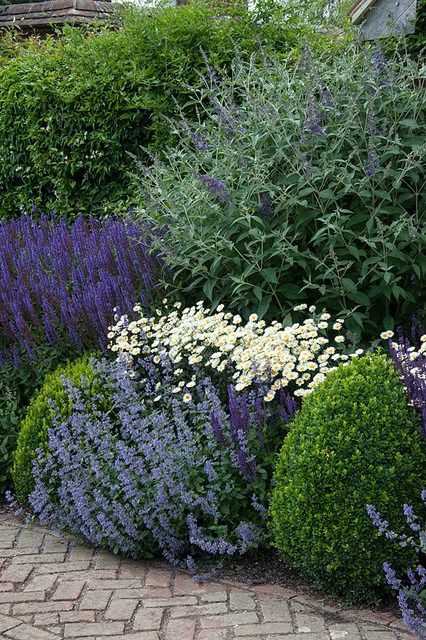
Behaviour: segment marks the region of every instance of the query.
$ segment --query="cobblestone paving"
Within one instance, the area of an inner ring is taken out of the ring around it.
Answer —
[[[321,601],[282,587],[267,585],[250,588],[237,583],[211,582],[197,585],[184,572],[174,571],[165,563],[133,562],[80,544],[40,527],[25,525],[10,516],[0,514],[0,638],[14,640],[183,640],[404,640],[412,637],[404,632],[402,623],[389,614],[380,614],[365,610],[354,610],[325,606]]]

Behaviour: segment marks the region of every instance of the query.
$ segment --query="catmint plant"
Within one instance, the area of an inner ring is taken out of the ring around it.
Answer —
[[[265,403],[253,394],[237,394],[231,385],[228,390],[228,398],[225,403],[208,377],[197,376],[197,383],[181,396],[175,393],[176,378],[173,363],[164,356],[160,362],[142,354],[132,368],[120,359],[93,361],[97,387],[104,391],[95,393],[86,379],[78,388],[65,378],[63,383],[72,405],[71,414],[65,418],[53,407],[54,419],[48,433],[48,450],[38,450],[33,469],[35,488],[29,498],[31,506],[42,522],[83,536],[91,542],[134,557],[149,556],[159,551],[173,563],[185,563],[194,574],[199,574],[200,556],[211,557],[214,565],[226,558],[256,548],[267,539],[267,506],[274,450],[280,445],[287,421],[276,422],[272,448],[270,440],[265,435],[267,419]],[[283,399],[287,420],[295,407]]]
[[[412,506],[404,504],[403,509],[407,524],[410,530],[410,534],[398,534],[391,530],[388,522],[382,519],[381,515],[373,505],[367,505],[367,512],[377,529],[390,540],[396,540],[402,548],[409,547],[413,548],[419,558],[419,563],[415,568],[407,572],[407,578],[405,582],[397,576],[395,571],[389,563],[385,562],[383,566],[387,581],[390,587],[398,593],[398,601],[403,619],[408,628],[414,635],[417,640],[426,640],[426,568],[421,564],[420,559],[426,552],[426,530],[415,514]],[[421,494],[422,504],[426,507],[426,488]]]

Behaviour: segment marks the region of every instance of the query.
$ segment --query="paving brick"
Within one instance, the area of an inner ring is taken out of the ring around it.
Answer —
[[[141,563],[135,561],[123,560],[120,569],[120,576],[123,578],[136,578],[145,579],[147,572],[147,568]]]
[[[82,599],[80,605],[80,610],[104,610],[106,607],[111,596],[112,592],[111,590],[98,590],[96,591],[90,591],[85,594]]]
[[[271,598],[265,599],[261,599],[260,603],[263,616],[265,622],[291,622],[291,615],[290,608],[287,602],[283,599]]]
[[[142,587],[142,581],[138,579],[133,580],[105,579],[98,579],[95,577],[87,581],[87,588],[90,590],[107,590],[119,588],[121,589],[126,588],[138,588]]]
[[[126,588],[122,590],[118,585],[116,590],[114,590],[113,595],[113,599],[139,599],[139,600],[147,598],[171,598],[171,593],[170,589],[166,588],[151,588],[142,587],[131,589]]]
[[[118,570],[120,566],[121,562],[121,558],[116,556],[110,555],[94,555],[92,565],[96,569],[105,569]]]
[[[43,575],[33,575],[30,580],[28,584],[24,587],[24,592],[47,591],[51,589],[59,577],[58,574],[47,574]]]
[[[296,595],[296,597],[292,599],[291,604],[294,611],[298,611],[308,613],[315,613],[315,610],[318,606],[318,601],[314,598],[310,596],[304,595]]]
[[[52,600],[77,600],[81,593],[86,583],[83,581],[67,581],[65,580],[59,584],[52,596]]]
[[[71,611],[65,611],[59,613],[59,618],[61,623],[72,622],[95,622],[95,611],[87,611],[73,610]]]
[[[21,623],[17,620],[11,617],[1,614],[0,615],[0,634],[1,634]]]
[[[51,563],[55,562],[63,562],[65,558],[65,554],[52,553],[50,554],[36,554],[22,555],[18,555],[14,557],[13,564],[15,565],[38,564],[42,564],[47,562]]]
[[[59,612],[52,612],[50,613],[44,613],[36,614],[34,618],[34,624],[37,626],[43,626],[54,625],[59,622]]]
[[[14,640],[58,640],[58,636],[53,634],[49,632],[30,625],[22,624],[8,631],[7,632],[5,637]]]
[[[16,537],[17,533],[15,529],[8,530],[2,528],[0,531],[0,536],[1,546],[5,548],[8,548],[13,545],[13,543]]]
[[[90,570],[62,570],[61,574],[62,574],[63,579],[68,581],[77,580],[89,581],[105,579],[113,579],[116,577],[115,572],[103,570],[94,571]],[[36,575],[38,572],[38,567],[35,570]],[[67,567],[67,563],[65,563],[63,567]],[[84,563],[88,565],[90,563]]]
[[[217,590],[210,593],[206,593],[199,595],[201,603],[218,602],[226,602],[228,598],[228,595],[226,591],[222,590]]]
[[[193,640],[195,634],[196,622],[195,620],[182,620],[174,621],[174,620],[169,622],[168,626],[166,631],[165,640]]]
[[[123,634],[124,630],[124,623],[120,622],[109,622],[87,623],[84,622],[80,623],[69,623],[65,624],[64,633],[64,637],[67,638],[88,637],[92,635],[96,637],[100,637]]]
[[[104,640],[159,640],[159,635],[157,632],[147,631],[145,632],[139,632],[133,633],[131,632],[127,632],[124,637],[124,639],[122,635],[118,636],[109,636]],[[184,637],[179,640],[186,640]]]
[[[149,608],[164,607],[169,607],[185,605],[193,605],[197,604],[197,598],[190,596],[177,596],[179,597],[167,598],[158,598],[154,599],[148,598],[144,600],[144,606]]]
[[[347,623],[342,624],[333,624],[329,626],[329,631],[331,640],[360,640],[361,636],[357,627],[355,624]]]
[[[186,595],[192,595],[199,596],[201,595],[215,592],[219,589],[223,589],[225,588],[211,582],[197,583],[190,576],[180,573],[175,576],[173,591],[175,596]]]
[[[111,601],[105,613],[105,620],[122,620],[127,621],[131,619],[138,605],[138,600],[132,599],[117,599]]]
[[[395,632],[391,631],[383,631],[380,630],[376,631],[372,631],[368,632],[368,640],[395,640],[397,639],[397,635]]]
[[[401,623],[394,615],[365,609],[349,609],[327,605],[313,596],[275,585],[261,585],[249,588],[237,584],[229,585],[212,582],[195,583],[187,573],[173,570],[166,563],[156,564],[119,558],[105,551],[97,551],[63,537],[56,536],[41,528],[27,527],[10,516],[0,514],[0,636],[6,640],[60,640],[65,632],[65,640],[161,640],[193,640],[215,640],[339,640],[397,640],[411,640]],[[343,622],[326,627],[324,620],[330,614],[339,614]],[[297,622],[293,627],[291,613]]]
[[[211,629],[201,630],[196,640],[227,640],[228,633],[228,629]]]
[[[42,613],[56,611],[63,611],[70,610],[74,607],[74,603],[69,601],[55,602],[49,601],[47,602],[25,603],[15,604],[13,608],[14,615],[28,615],[36,613]]]
[[[258,615],[254,612],[238,612],[234,613],[230,613],[216,616],[212,616],[201,618],[201,629],[228,627],[237,626],[243,624],[256,624],[258,621]]]
[[[36,567],[35,572],[37,574],[61,573],[66,572],[76,572],[81,571],[88,570],[90,566],[90,562],[82,561],[58,563],[53,563],[47,562],[45,557],[45,564],[40,565]]]
[[[321,633],[326,631],[324,620],[322,616],[318,615],[314,615],[307,613],[295,612],[295,622],[297,629],[299,633]]]
[[[70,549],[69,556],[70,562],[81,561],[91,561],[94,555],[95,551],[93,548],[86,547],[78,545],[78,546],[73,545]]]
[[[4,561],[5,559],[14,558],[18,557],[20,555],[29,555],[31,550],[32,549],[25,548],[20,550],[12,545],[10,547],[6,548],[0,548],[0,558]]]
[[[277,585],[270,585],[267,584],[263,585],[256,585],[252,587],[252,591],[258,594],[262,595],[266,595],[277,598],[283,598],[288,599],[293,598],[297,595],[297,591],[284,587]]]
[[[293,634],[287,635],[289,634],[281,635],[282,634],[277,635],[275,634],[266,636],[266,640],[330,640],[329,634],[320,633],[322,634],[301,633],[303,634]],[[248,640],[255,640],[251,637],[249,637]]]
[[[242,591],[238,591],[232,590],[230,593],[230,607],[231,611],[240,610],[254,610],[256,606],[253,594],[248,592]]]
[[[43,541],[45,534],[36,532],[30,529],[31,530],[21,530],[18,540],[17,545],[18,548],[22,548],[27,547],[33,549],[38,549],[41,545]]]
[[[140,608],[137,612],[134,619],[133,628],[136,631],[151,631],[151,630],[155,631],[160,629],[163,613],[163,609],[153,610],[154,609],[148,610],[144,608]]]
[[[0,593],[0,603],[10,603],[31,602],[44,601],[46,596],[45,591],[41,592],[28,592],[30,593],[22,592],[18,592]]]
[[[20,615],[16,617],[22,622],[28,623],[28,624],[33,622],[33,615]]]
[[[228,609],[226,603],[208,603],[203,605],[193,605],[181,607],[176,607],[172,608],[171,613],[171,618],[174,619],[189,617],[187,618],[227,613]]]
[[[32,565],[15,565],[13,564],[0,573],[0,581],[3,582],[22,583],[26,581],[34,568]]]
[[[270,623],[252,624],[243,624],[235,628],[234,632],[237,637],[241,637],[271,634],[281,634],[290,633],[294,630],[292,624],[283,622],[268,622]]]
[[[172,574],[170,570],[154,569],[149,569],[145,581],[145,586],[150,586],[167,587],[170,583],[172,578]]]
[[[66,552],[69,546],[69,540],[65,539],[58,538],[50,536],[46,536],[42,547],[43,553],[47,554],[59,552]]]

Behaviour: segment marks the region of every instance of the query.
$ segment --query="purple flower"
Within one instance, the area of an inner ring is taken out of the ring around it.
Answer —
[[[391,356],[395,367],[401,374],[408,395],[414,407],[422,417],[422,424],[421,431],[422,437],[426,438],[426,356],[420,355],[412,362],[410,356],[414,349],[409,340],[405,339],[401,333],[396,347],[390,346]]]
[[[162,262],[150,252],[150,238],[145,228],[111,219],[102,223],[94,220],[86,221],[80,216],[69,228],[64,219],[57,221],[44,215],[34,221],[27,214],[18,219],[0,223],[0,278],[2,285],[0,292],[0,337],[3,350],[3,360],[8,360],[19,366],[21,349],[34,356],[38,346],[46,344],[57,345],[69,344],[78,351],[99,346],[106,347],[108,326],[112,323],[115,306],[118,313],[131,312],[136,301],[146,306],[154,294]]]
[[[256,455],[259,449],[256,433],[256,406],[252,398],[236,396],[231,387],[228,413],[211,381],[205,380],[192,389],[193,403],[186,404],[172,392],[175,382],[172,364],[165,359],[154,367],[152,360],[141,358],[135,363],[139,375],[130,378],[125,363],[93,360],[94,380],[85,379],[78,387],[64,377],[63,384],[72,406],[72,413],[67,417],[61,416],[52,405],[55,418],[48,432],[48,451],[39,450],[32,470],[36,487],[28,499],[42,522],[82,535],[95,544],[108,547],[132,556],[159,551],[172,563],[184,562],[201,579],[196,555],[209,554],[219,558],[243,553],[260,544],[267,534],[265,513],[271,473],[257,477]],[[160,407],[154,400],[160,381],[163,399]]]
[[[305,127],[305,131],[312,136],[317,136],[324,137],[327,135],[325,130],[322,125],[322,111],[315,102],[313,97],[311,94],[308,98],[307,106]]]
[[[365,174],[371,177],[375,175],[380,168],[380,161],[379,157],[374,149],[370,148],[368,152],[368,163],[365,169]]]
[[[404,584],[403,580],[399,578],[391,565],[386,561],[383,566],[387,581],[391,588],[398,593],[398,601],[403,619],[406,625],[418,640],[426,640],[426,569],[420,564],[413,570],[407,571],[408,584]],[[412,531],[418,533],[419,539],[418,544],[413,538],[403,534],[398,536],[395,532],[390,532],[388,523],[382,519],[375,507],[367,504],[367,511],[376,527],[389,538],[393,539],[397,538],[401,547],[412,546],[418,554],[426,552],[426,530],[422,531],[412,507],[406,504],[403,508],[407,523]],[[426,500],[426,492],[424,489],[421,494],[422,500]]]
[[[260,212],[263,217],[269,217],[272,211],[272,200],[269,194],[261,194],[260,197]]]
[[[200,182],[204,185],[209,193],[216,196],[220,202],[227,202],[229,199],[229,194],[225,183],[211,176],[199,174],[199,178]]]

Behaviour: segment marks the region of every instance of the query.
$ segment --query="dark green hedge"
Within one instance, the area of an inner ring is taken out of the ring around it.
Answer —
[[[134,164],[128,152],[141,156],[143,147],[162,147],[170,138],[170,127],[165,118],[177,116],[180,107],[191,109],[189,84],[197,84],[200,71],[206,71],[203,50],[213,66],[230,66],[237,46],[241,56],[247,57],[262,46],[268,51],[287,53],[300,48],[309,30],[291,17],[285,18],[275,6],[261,9],[263,19],[237,4],[228,8],[226,17],[212,5],[196,5],[145,10],[127,9],[120,17],[120,28],[107,27],[84,30],[69,27],[64,29],[62,37],[15,48],[12,56],[4,54],[0,72],[0,210],[0,218],[12,215],[35,204],[46,210],[55,210],[72,217],[82,212],[99,215],[112,210],[123,210],[131,203],[128,171]],[[329,39],[316,35],[317,42],[327,44]]]

